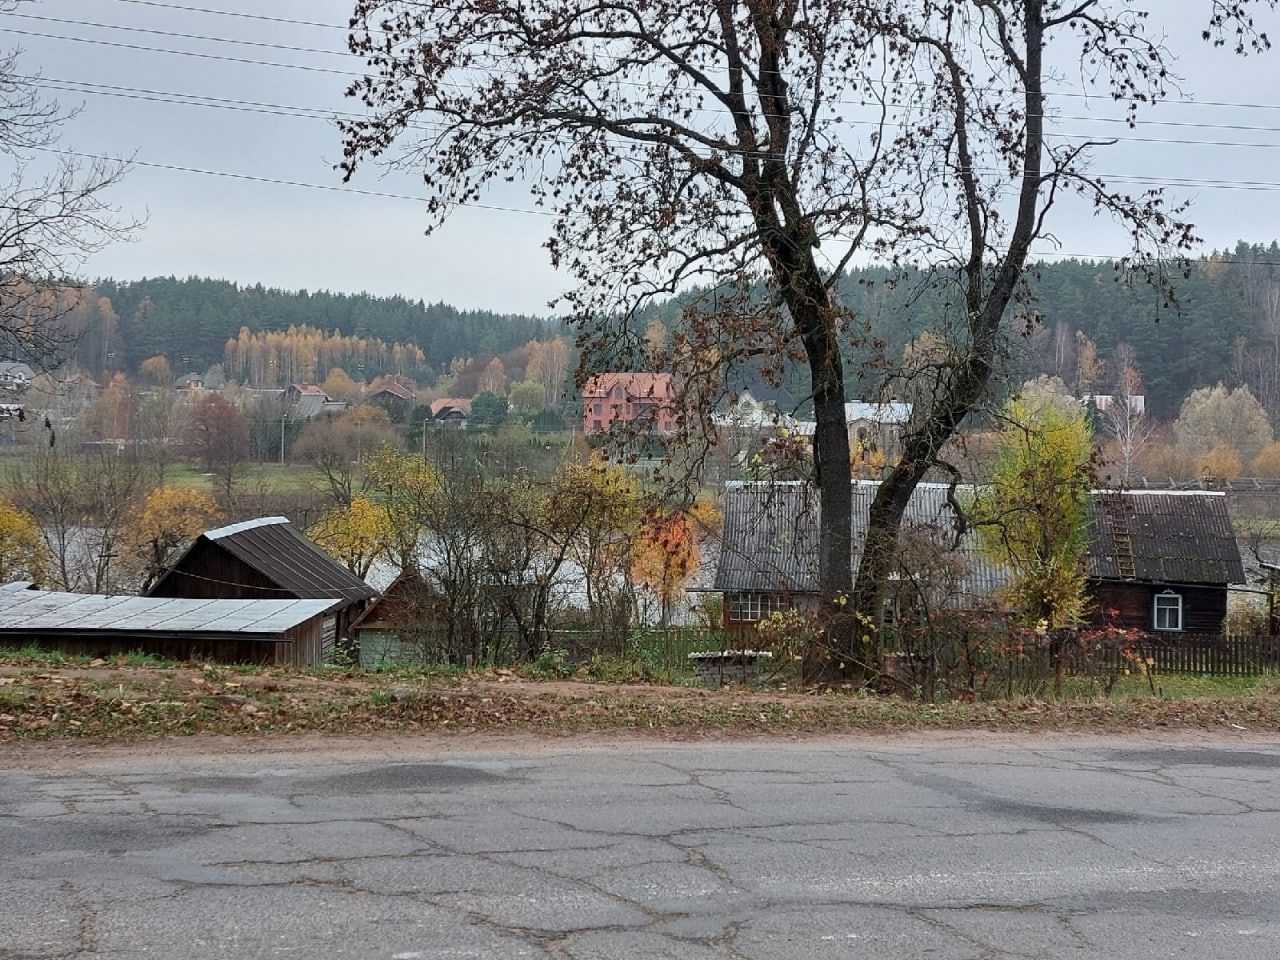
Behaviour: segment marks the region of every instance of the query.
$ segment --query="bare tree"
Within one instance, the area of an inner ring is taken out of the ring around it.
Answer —
[[[1046,124],[1046,51],[1075,46],[1085,86],[1134,109],[1164,94],[1170,56],[1139,10],[1101,0],[919,0],[912,4],[835,0],[816,8],[782,0],[717,0],[711,3],[494,0],[481,4],[412,0],[356,0],[350,47],[370,68],[348,91],[368,109],[368,118],[343,123],[346,175],[379,158],[423,172],[431,228],[502,178],[526,177],[536,201],[552,214],[551,258],[577,282],[563,298],[583,345],[580,373],[633,368],[645,358],[641,309],[701,281],[711,292],[689,296],[663,361],[679,374],[685,395],[679,407],[684,437],[707,435],[707,413],[724,390],[725,370],[751,357],[772,357],[775,377],[790,356],[807,366],[816,423],[813,444],[820,506],[819,583],[833,641],[827,677],[846,677],[864,658],[860,624],[874,624],[906,502],[983,395],[1002,354],[1001,320],[1024,287],[1024,265],[1059,194],[1073,192],[1126,224],[1138,259],[1169,255],[1193,241],[1191,230],[1154,195],[1128,196],[1088,172],[1090,144],[1050,139]],[[904,455],[879,488],[855,585],[852,571],[850,460],[844,410],[848,364],[884,365],[879,347],[832,293],[853,258],[878,255],[895,264],[928,264],[927,282],[949,285],[955,306],[952,342],[932,395],[903,436]],[[1212,2],[1211,39],[1236,33],[1236,47],[1261,46],[1243,2]]]
[[[63,589],[103,593],[118,588],[116,573],[134,507],[142,489],[142,470],[134,460],[103,447],[96,455],[78,456],[55,447],[38,446],[26,461],[14,468],[10,478],[15,499],[38,518],[45,541],[54,562],[54,582]]]
[[[50,367],[75,333],[59,322],[76,304],[79,295],[72,280],[86,259],[110,243],[129,236],[140,224],[121,217],[105,196],[125,175],[127,163],[94,159],[85,163],[57,149],[60,126],[72,115],[41,96],[31,77],[24,74],[17,49],[0,54],[0,155],[10,173],[0,192],[0,358],[26,361],[39,368]],[[0,0],[0,12],[11,12],[26,0]]]
[[[1118,375],[1115,392],[1104,409],[1100,411],[1100,424],[1103,431],[1114,441],[1120,474],[1119,485],[1122,489],[1130,485],[1137,460],[1148,445],[1153,434],[1154,426],[1145,415],[1145,399],[1142,394],[1142,383],[1139,373],[1132,366],[1125,366]]]

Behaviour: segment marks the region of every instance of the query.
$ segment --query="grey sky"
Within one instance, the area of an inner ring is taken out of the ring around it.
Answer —
[[[201,275],[294,288],[371,291],[506,311],[539,312],[562,285],[540,245],[548,225],[542,216],[492,210],[461,209],[439,234],[424,238],[422,205],[409,200],[375,198],[138,167],[114,196],[128,212],[147,211],[150,221],[137,242],[104,251],[87,268],[90,276]],[[26,32],[352,71],[360,62],[344,57],[128,32],[85,24],[107,24],[342,52],[345,34],[339,29],[274,23],[154,6],[132,0],[43,0],[21,7],[24,13],[73,23],[0,16],[4,44],[24,47],[23,66],[52,81],[69,81],[332,110],[346,110],[341,73],[262,66],[20,34]],[[1151,0],[1179,60],[1185,96],[1260,106],[1230,107],[1180,103],[1159,108],[1137,131],[1075,119],[1060,124],[1072,132],[1190,143],[1121,142],[1101,156],[1095,167],[1108,174],[1275,184],[1258,190],[1179,187],[1174,194],[1194,200],[1193,218],[1208,247],[1226,246],[1241,238],[1266,242],[1280,235],[1280,53],[1242,60],[1198,41],[1206,0]],[[340,184],[332,166],[340,151],[337,133],[325,120],[180,105],[114,96],[57,93],[65,104],[85,107],[63,136],[66,149],[133,156],[142,161],[315,183]],[[171,0],[175,4],[339,25],[350,15],[350,0]],[[1063,253],[1107,256],[1125,251],[1123,235],[1084,209],[1067,207],[1053,223]],[[409,176],[365,178],[357,185],[373,190],[420,196],[423,187]],[[531,203],[519,185],[495,190],[486,200],[496,206],[527,208]],[[1064,99],[1057,109],[1072,116],[1114,115],[1108,105]],[[1280,38],[1280,17],[1266,13],[1268,32]]]

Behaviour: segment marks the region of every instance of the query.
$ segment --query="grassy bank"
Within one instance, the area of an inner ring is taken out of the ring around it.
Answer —
[[[140,656],[76,663],[10,650],[0,653],[0,741],[82,738],[134,739],[197,734],[282,734],[304,730],[351,734],[388,730],[530,732],[554,735],[595,731],[621,731],[673,738],[771,734],[816,734],[944,729],[1133,731],[1172,728],[1280,731],[1280,684],[1274,679],[1167,679],[1160,697],[1127,685],[1106,698],[1078,695],[1051,701],[1027,699],[994,702],[922,704],[898,698],[846,693],[804,693],[779,689],[707,691],[688,687],[600,683],[587,678],[551,681],[504,671],[472,673],[442,671],[350,672],[333,669],[304,671],[164,663]]]

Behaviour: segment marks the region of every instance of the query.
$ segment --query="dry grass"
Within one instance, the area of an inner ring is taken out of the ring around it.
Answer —
[[[518,731],[554,735],[600,731],[620,731],[672,738],[737,735],[907,731],[946,729],[1093,731],[1192,729],[1280,730],[1280,690],[1270,681],[1224,690],[1208,686],[1177,697],[1125,695],[1108,699],[922,704],[895,698],[848,694],[810,694],[782,691],[708,691],[679,687],[529,681],[507,672],[478,675],[326,673],[265,669],[240,672],[224,667],[130,665],[118,662],[65,667],[0,666],[0,741],[70,738],[136,739],[196,734],[281,734],[303,730],[355,734],[377,731]]]

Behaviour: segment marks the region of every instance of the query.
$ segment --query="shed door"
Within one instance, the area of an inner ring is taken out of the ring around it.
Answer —
[[[335,614],[325,617],[322,626],[320,663],[331,663],[335,653],[337,629],[337,618]]]

